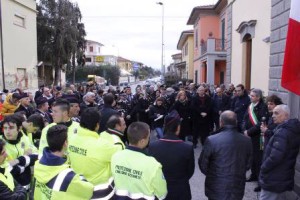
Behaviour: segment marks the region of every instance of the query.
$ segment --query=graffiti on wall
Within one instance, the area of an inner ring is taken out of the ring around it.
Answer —
[[[35,71],[37,70],[33,70],[27,73],[25,68],[17,68],[16,71],[16,73],[6,72],[5,75],[5,85],[6,89],[12,89],[19,88],[24,90],[26,89],[35,88],[38,86],[35,86],[34,82],[37,81],[37,74]],[[3,90],[2,80],[1,82],[1,87]],[[0,72],[0,76],[2,79],[2,75]]]

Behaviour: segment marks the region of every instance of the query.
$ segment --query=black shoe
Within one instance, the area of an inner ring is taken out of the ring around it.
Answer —
[[[251,177],[247,179],[246,182],[252,182],[257,181],[257,178],[256,178],[252,176],[249,176]]]
[[[261,187],[259,185],[258,187],[254,188],[254,192],[260,192],[261,191]]]

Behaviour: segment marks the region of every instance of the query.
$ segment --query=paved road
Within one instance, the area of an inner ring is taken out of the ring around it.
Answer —
[[[195,171],[193,176],[190,181],[191,188],[192,194],[192,200],[207,200],[207,197],[205,196],[204,189],[204,185],[205,177],[200,171],[198,165],[198,159],[200,155],[201,151],[201,146],[197,145],[199,146],[195,149]],[[246,183],[245,194],[243,200],[255,200],[259,199],[258,196],[259,194],[254,192],[253,189],[256,187],[257,183],[253,182],[249,183]],[[153,132],[152,131],[151,137],[151,141],[157,140],[156,139]]]

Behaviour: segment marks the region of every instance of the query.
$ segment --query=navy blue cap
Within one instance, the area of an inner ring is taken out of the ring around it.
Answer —
[[[29,97],[28,93],[23,93],[19,95],[19,97],[20,99]]]
[[[182,119],[179,114],[176,110],[173,110],[165,117],[164,121],[164,125],[165,127],[175,123],[177,124],[181,124],[179,123],[183,120]]]

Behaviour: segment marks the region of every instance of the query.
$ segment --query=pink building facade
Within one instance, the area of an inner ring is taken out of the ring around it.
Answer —
[[[227,0],[219,0],[215,5],[205,6],[194,7],[186,24],[194,26],[194,77],[195,83],[200,83],[205,82],[213,85],[217,84],[217,85],[221,84],[225,82],[226,72],[226,12]]]

